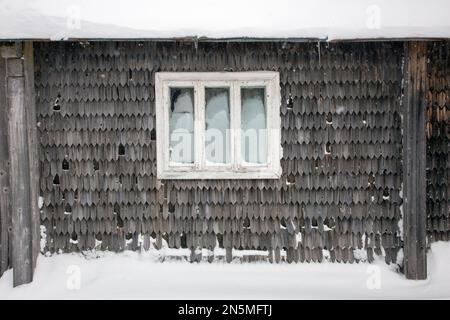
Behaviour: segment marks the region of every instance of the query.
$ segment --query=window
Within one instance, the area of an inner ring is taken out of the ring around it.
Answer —
[[[255,71],[257,72],[160,72],[155,75],[157,143],[157,175],[159,179],[268,179],[279,178],[281,174],[280,160],[281,156],[280,133],[280,92],[278,72]]]

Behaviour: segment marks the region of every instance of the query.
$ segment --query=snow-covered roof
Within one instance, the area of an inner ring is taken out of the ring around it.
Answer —
[[[355,39],[438,38],[450,38],[450,0],[252,0],[159,0],[32,0],[0,0],[0,39],[40,39],[53,40],[76,39],[165,39],[185,37],[212,38],[218,39],[231,38],[300,39],[343,40]]]

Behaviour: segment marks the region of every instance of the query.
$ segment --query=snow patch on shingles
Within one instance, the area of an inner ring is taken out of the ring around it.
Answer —
[[[42,209],[44,202],[44,198],[41,196],[39,196],[38,201],[38,208],[41,209]]]
[[[391,266],[386,265],[382,258],[376,257],[374,263],[343,264],[326,262],[322,263],[277,264],[259,263],[190,263],[183,261],[168,261],[160,263],[154,253],[126,251],[119,253],[96,251],[88,253],[55,254],[50,257],[39,256],[34,281],[16,288],[12,287],[12,270],[7,271],[0,282],[0,299],[150,299],[335,299],[450,299],[450,274],[447,269],[450,264],[450,242],[438,242],[432,244],[428,257],[429,278],[424,281],[407,280]],[[67,269],[72,266],[80,267],[81,285],[80,290],[69,290],[67,284],[69,275]],[[381,289],[368,289],[367,282],[371,275],[369,266],[379,267]]]
[[[47,231],[45,226],[44,225],[40,225],[40,251],[43,252],[45,251],[45,248],[47,244],[47,236],[46,231]]]

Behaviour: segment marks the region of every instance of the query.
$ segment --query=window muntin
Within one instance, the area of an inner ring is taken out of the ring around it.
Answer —
[[[171,72],[160,72],[155,75],[157,143],[157,175],[159,179],[270,179],[280,177],[281,173],[280,97],[279,76],[277,72],[257,71],[259,72],[209,72],[205,73]],[[181,122],[172,120],[176,124],[170,124],[170,119],[178,117],[185,120]],[[175,130],[181,131],[171,143],[169,137],[174,135]],[[178,92],[178,100],[171,97],[173,92]],[[175,149],[181,146],[183,150]],[[181,141],[180,136],[186,139]]]

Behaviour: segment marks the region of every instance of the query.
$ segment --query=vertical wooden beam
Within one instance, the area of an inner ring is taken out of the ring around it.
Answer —
[[[10,145],[9,145],[11,164],[11,176],[10,180],[11,188],[12,228],[13,248],[12,259],[14,286],[32,281],[32,252],[31,219],[30,172],[28,146],[28,140],[26,124],[25,95],[25,85],[23,76],[12,76],[10,75],[7,80],[8,99],[9,101],[8,128]],[[8,59],[7,65],[8,69],[14,64],[23,62],[19,59]]]
[[[11,219],[10,212],[10,205],[9,174],[10,170],[9,161],[8,125],[8,111],[6,93],[6,60],[0,57],[0,277],[10,266],[10,252],[9,248],[10,244]]]
[[[39,188],[39,172],[38,149],[38,136],[36,111],[35,92],[34,69],[34,58],[33,43],[29,41],[23,43],[23,61],[24,69],[25,91],[26,121],[28,140],[30,175],[30,190],[31,212],[32,251],[32,267],[34,271],[36,264],[37,257],[40,250],[40,214],[38,206]]]
[[[404,268],[406,279],[426,279],[427,275],[426,246],[426,133],[425,129],[426,123],[427,64],[427,46],[425,42],[405,42],[404,102],[403,127],[403,214],[404,236]]]
[[[31,42],[18,42],[13,45],[2,45],[1,50],[1,55],[5,62],[6,69],[4,81],[5,85],[6,104],[2,110],[1,116],[6,128],[6,138],[2,135],[7,151],[3,150],[7,154],[9,170],[9,195],[10,207],[9,212],[10,220],[8,228],[11,230],[9,240],[10,264],[13,269],[13,286],[31,282],[39,248],[39,222],[38,199],[38,168],[36,114],[35,104],[33,47]],[[0,153],[0,158],[6,157]]]

